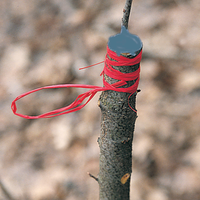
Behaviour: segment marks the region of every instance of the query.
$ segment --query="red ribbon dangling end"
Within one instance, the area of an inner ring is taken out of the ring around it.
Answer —
[[[12,110],[15,115],[28,119],[49,118],[77,111],[83,108],[94,96],[97,92],[101,91],[112,90],[120,92],[130,93],[128,100],[128,104],[131,109],[135,112],[137,111],[131,107],[129,103],[130,96],[136,92],[139,83],[140,67],[135,71],[130,73],[123,73],[113,68],[112,66],[130,66],[135,65],[140,63],[142,54],[142,49],[137,56],[131,59],[123,56],[119,56],[114,52],[107,47],[107,52],[105,60],[95,64],[86,67],[80,68],[80,70],[88,68],[99,64],[104,63],[104,69],[100,75],[105,74],[110,77],[118,80],[119,81],[113,84],[109,84],[103,77],[103,81],[104,87],[90,85],[80,84],[66,84],[46,86],[32,90],[21,95],[20,95],[12,102],[11,107]],[[65,107],[48,112],[37,116],[30,116],[17,113],[17,109],[16,102],[20,99],[30,94],[44,89],[61,88],[70,88],[68,87],[82,88],[91,89],[83,94],[78,95],[74,102],[69,105]],[[130,81],[135,79],[135,83],[131,86],[126,88],[120,88],[128,83],[126,81]],[[82,102],[87,99],[87,100],[83,105]],[[108,58],[114,59],[112,60]]]

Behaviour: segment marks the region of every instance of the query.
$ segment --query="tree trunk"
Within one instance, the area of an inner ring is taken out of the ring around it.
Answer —
[[[99,101],[99,106],[102,112],[101,133],[98,139],[100,150],[100,170],[98,179],[100,191],[100,200],[129,200],[130,192],[130,178],[132,170],[132,149],[133,133],[135,125],[135,121],[138,115],[129,107],[128,102],[129,93],[125,93],[113,91],[106,91],[101,94]],[[118,66],[112,67],[124,73],[129,73],[135,71],[139,66],[138,64],[133,66]],[[135,109],[136,92],[129,99],[129,103],[132,108]],[[117,81],[105,75],[104,75],[107,82],[111,84]],[[134,81],[129,81],[127,87],[131,86]]]
[[[100,169],[98,178],[99,188],[99,194],[100,200],[130,200],[130,181],[132,170],[132,147],[133,135],[137,113],[132,110],[135,110],[135,104],[137,92],[129,97],[130,93],[118,92],[111,90],[102,92],[98,104],[101,110],[102,115],[101,128],[101,133],[98,139],[100,150]],[[138,37],[129,33],[127,29],[132,0],[126,0],[122,22],[122,29],[121,33],[109,38],[108,47],[118,55],[122,55],[126,57],[133,58],[139,54],[142,49],[142,42]],[[123,73],[131,73],[138,69],[141,63],[131,66],[111,66],[115,69]],[[104,74],[105,81],[112,84],[118,81]],[[124,87],[129,87],[135,83],[135,79],[131,81],[127,81],[127,83]]]

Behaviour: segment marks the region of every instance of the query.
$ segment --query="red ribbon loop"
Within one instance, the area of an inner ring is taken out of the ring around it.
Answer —
[[[11,108],[14,114],[21,117],[28,119],[49,118],[77,111],[83,108],[94,96],[97,92],[101,91],[112,90],[119,92],[131,93],[128,98],[129,101],[130,96],[136,92],[139,82],[140,66],[136,71],[129,73],[124,73],[120,72],[111,66],[130,66],[135,65],[140,63],[142,55],[142,51],[135,57],[131,59],[125,57],[121,55],[119,56],[113,51],[111,51],[107,46],[107,54],[104,63],[104,68],[101,74],[105,74],[110,77],[114,79],[118,80],[118,82],[111,84],[105,81],[105,79],[103,76],[103,81],[104,87],[90,85],[78,84],[66,84],[47,86],[35,89],[18,96],[11,104]],[[70,88],[68,87],[83,88],[92,89],[78,96],[73,103],[65,107],[48,112],[37,116],[30,116],[17,113],[16,101],[30,94],[44,89],[61,88]],[[118,88],[125,85],[130,81],[135,79],[135,83],[131,86],[126,88]],[[136,112],[130,105],[128,102],[130,108],[135,112]],[[83,105],[82,103],[86,98],[87,100]],[[110,58],[114,59],[114,61],[109,59]],[[103,63],[100,62],[96,64]],[[91,65],[90,67],[95,65]],[[83,69],[85,68],[80,68]]]

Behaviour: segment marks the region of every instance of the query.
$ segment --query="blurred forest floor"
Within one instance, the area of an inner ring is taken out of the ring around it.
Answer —
[[[98,199],[98,184],[88,176],[87,171],[97,176],[99,164],[99,150],[97,139],[100,133],[100,110],[97,105],[98,95],[85,107],[80,111],[70,114],[50,119],[27,120],[13,115],[10,105],[16,96],[35,88],[52,84],[71,83],[89,84],[102,86],[102,79],[99,75],[103,69],[102,65],[80,71],[77,69],[104,60],[108,38],[120,32],[121,21],[125,0],[110,1],[77,0],[4,0],[0,2],[0,181],[12,195],[14,200],[93,200]],[[200,200],[200,194],[200,30],[200,0],[134,0],[129,25],[129,31],[139,36],[143,42],[144,47],[141,65],[141,78],[139,86],[140,92],[137,96],[137,105],[138,115],[135,132],[133,148],[133,171],[131,179],[131,200]],[[54,89],[42,91],[25,98],[18,103],[20,113],[31,115],[37,115],[67,105],[75,99],[84,90],[76,89]],[[9,200],[9,199],[0,187],[0,200]]]

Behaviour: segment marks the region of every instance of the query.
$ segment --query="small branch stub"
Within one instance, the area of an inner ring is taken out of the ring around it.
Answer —
[[[87,172],[88,175],[92,178],[98,182],[98,178],[91,174],[92,173]]]

